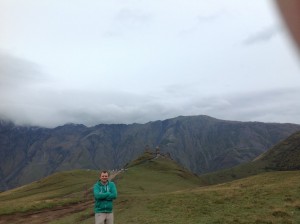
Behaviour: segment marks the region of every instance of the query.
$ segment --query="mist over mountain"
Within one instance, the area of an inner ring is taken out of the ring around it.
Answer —
[[[300,129],[300,125],[291,124],[227,121],[201,115],[202,116],[181,116],[176,118],[142,124],[116,124],[110,125],[102,124],[92,127],[88,127],[78,124],[68,124],[51,129],[47,128],[18,126],[10,122],[0,121],[0,170],[1,190],[8,189],[28,183],[58,171],[76,169],[114,169],[121,168],[147,150],[154,150],[158,147],[162,153],[169,153],[173,159],[194,173],[201,174],[234,166],[251,160],[263,153],[268,149]]]

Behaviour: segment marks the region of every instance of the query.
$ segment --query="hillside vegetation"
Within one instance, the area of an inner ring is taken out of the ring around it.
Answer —
[[[178,224],[237,223],[266,223],[277,224],[288,223],[295,224],[300,223],[300,171],[283,171],[269,172],[222,184],[207,186],[203,180],[179,166],[172,160],[163,156],[157,157],[150,153],[146,153],[128,165],[125,170],[116,176],[115,181],[118,188],[119,196],[115,203],[115,223],[145,224],[166,223]],[[9,191],[0,193],[0,223],[49,223],[53,224],[74,223],[94,223],[93,208],[93,200],[91,192],[91,188],[98,176],[98,171],[78,170],[56,174],[24,187]]]
[[[41,210],[48,208],[54,208],[60,206],[82,202],[88,196],[90,187],[97,181],[98,172],[90,170],[75,170],[65,172],[57,173],[45,178],[27,185],[8,191],[0,193],[0,215],[11,214],[16,213]]]
[[[118,185],[120,195],[124,194],[128,195],[130,194],[137,195],[141,194],[143,196],[146,194],[152,194],[170,192],[176,191],[184,189],[192,189],[200,185],[204,185],[199,177],[191,173],[187,170],[183,168],[176,163],[172,160],[163,156],[153,157],[151,153],[145,153],[143,156],[129,164],[125,172],[118,176],[115,180]]]
[[[116,208],[116,223],[129,223],[136,224],[143,223],[147,224],[162,223],[170,223],[183,224],[187,223],[196,224],[218,223],[222,224],[243,223],[276,223],[280,224],[285,223],[300,223],[300,201],[299,197],[300,181],[300,171],[295,172],[281,172],[267,173],[224,184],[207,187],[196,187],[192,190],[183,188],[182,190],[165,193],[159,193],[148,195],[144,195],[126,194],[120,195]]]
[[[296,132],[290,136],[286,139],[280,142],[270,149],[258,157],[253,161],[239,165],[229,169],[226,169],[201,176],[202,180],[209,184],[213,184],[222,183],[254,175],[265,172],[278,171],[283,171],[300,170],[300,132]]]

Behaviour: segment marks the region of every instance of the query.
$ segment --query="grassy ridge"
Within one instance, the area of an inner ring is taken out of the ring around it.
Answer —
[[[139,162],[138,165],[130,166],[125,172],[120,175],[118,175],[115,181],[118,184],[119,194],[132,194],[136,195],[141,194],[152,194],[161,193],[185,189],[186,188],[193,188],[200,185],[204,185],[199,178],[181,167],[173,161],[162,157],[158,157],[158,158],[150,160],[144,160],[143,162]]]
[[[273,171],[266,167],[266,163],[263,161],[257,161],[253,162],[250,162],[236,166],[232,168],[222,170],[206,174],[201,175],[200,177],[202,181],[210,185],[218,184],[232,181],[243,178],[263,173]]]
[[[201,179],[205,182],[209,184],[215,184],[222,183],[259,174],[264,172],[279,171],[300,170],[300,132],[296,132],[286,139],[280,142],[260,156],[253,161],[236,166],[232,168],[218,171],[201,176]]]

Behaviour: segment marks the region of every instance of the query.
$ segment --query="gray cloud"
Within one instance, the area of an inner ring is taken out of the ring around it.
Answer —
[[[130,9],[123,8],[117,13],[112,21],[112,22],[109,29],[105,32],[104,36],[110,37],[113,36],[118,36],[123,34],[127,31],[138,30],[144,27],[151,20],[152,16],[148,13]]]
[[[136,93],[117,90],[95,90],[55,87],[54,83],[42,84],[48,78],[39,71],[39,66],[26,60],[1,53],[0,58],[0,83],[1,87],[0,92],[0,117],[10,119],[18,124],[26,124],[53,127],[67,123],[80,123],[91,127],[100,123],[145,123],[150,121],[167,119],[181,115],[196,115],[203,114],[226,120],[281,122],[300,122],[300,105],[299,101],[300,89],[296,88],[277,89],[236,94],[214,95],[208,97],[201,94],[197,83],[186,83],[166,85],[162,90],[151,93]]]
[[[180,95],[158,98],[142,97],[145,101],[131,101],[135,98],[127,98],[125,105],[116,104],[103,105],[100,110],[94,112],[92,117],[96,120],[89,120],[90,124],[97,123],[117,123],[123,123],[124,120],[129,121],[126,123],[144,123],[149,121],[166,119],[182,115],[196,115],[203,114],[226,120],[254,121],[275,122],[295,122],[300,123],[300,115],[296,112],[300,110],[300,105],[298,102],[298,97],[300,94],[300,90],[295,88],[288,89],[279,89],[257,92],[251,92],[237,95],[231,95],[208,97]],[[87,120],[91,118],[91,115],[85,114]],[[137,95],[136,99],[140,98]]]
[[[21,58],[17,57],[11,55],[0,51],[0,87],[1,89],[5,88],[9,88],[22,86],[33,82],[39,82],[45,78],[40,71],[41,69],[38,65],[34,63]]]
[[[116,21],[120,22],[124,24],[124,23],[134,25],[141,25],[145,22],[146,22],[151,18],[150,14],[146,14],[136,10],[128,9],[121,9],[117,15],[115,17],[115,21]]]
[[[211,13],[212,14],[207,14],[199,15],[195,17],[195,24],[194,22],[193,26],[187,27],[182,30],[177,34],[182,35],[192,34],[197,31],[201,30],[201,26],[209,24],[212,25],[212,23],[222,18],[222,17],[225,13],[225,11],[221,10],[220,11]]]
[[[300,116],[298,112],[300,108],[299,100],[298,100],[300,93],[300,89],[296,88],[288,88],[284,89],[278,89],[256,92],[246,93],[235,96],[227,96],[222,99],[211,99],[212,102],[218,102],[213,106],[208,108],[205,112],[206,113],[219,118],[234,120],[249,121],[283,122],[289,122],[291,123],[296,122],[300,124]]]
[[[263,29],[253,34],[246,38],[243,42],[244,45],[252,45],[258,43],[267,42],[269,41],[281,32],[282,32],[282,28],[278,26],[272,26]]]
[[[42,71],[40,66],[30,61],[12,55],[1,51],[0,54],[0,119],[7,119],[12,120],[18,123],[27,123],[31,124],[36,114],[36,108],[41,107],[38,105],[34,105],[36,104],[32,102],[39,93],[37,87],[41,88],[41,87],[45,81],[50,81],[47,77]],[[26,111],[30,111],[27,115]]]
[[[218,11],[210,14],[204,15],[199,15],[197,18],[197,19],[199,23],[203,23],[212,22],[218,19],[225,14],[225,11],[224,10],[220,10]]]
[[[145,123],[151,121],[167,119],[181,115],[198,115],[203,114],[222,119],[229,120],[250,121],[281,122],[300,123],[300,116],[298,112],[300,108],[298,100],[300,93],[300,89],[278,89],[260,92],[252,92],[236,95],[229,95],[205,97],[197,94],[189,95],[183,89],[182,96],[180,92],[176,95],[165,94],[159,93],[160,97],[147,95],[135,94],[124,92],[90,91],[68,90],[57,90],[53,89],[45,90],[39,90],[39,94],[34,94],[37,90],[35,89],[27,93],[27,98],[22,102],[6,101],[5,109],[2,106],[1,113],[2,117],[8,117],[19,124],[24,124],[39,125],[49,127],[53,127],[67,123],[80,123],[89,126],[93,126],[102,123],[110,124],[115,123]]]

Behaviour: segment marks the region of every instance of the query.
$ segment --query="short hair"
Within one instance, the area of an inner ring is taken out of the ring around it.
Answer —
[[[106,170],[101,170],[100,172],[100,176],[102,173],[107,173],[109,177],[109,172]]]

